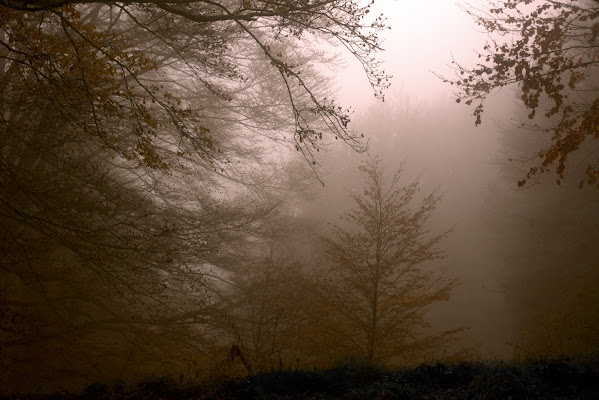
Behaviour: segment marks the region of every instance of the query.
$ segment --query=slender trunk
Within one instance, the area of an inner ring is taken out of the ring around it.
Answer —
[[[374,349],[376,341],[375,340],[377,331],[378,303],[378,285],[375,285],[375,289],[373,294],[372,309],[372,316],[370,330],[368,337],[367,362],[368,366],[372,366],[374,363]]]
[[[371,324],[368,339],[367,360],[368,366],[372,366],[374,364],[376,340],[378,327],[378,312],[379,290],[381,275],[382,248],[381,250],[383,235],[382,228],[383,230],[383,199],[382,188],[379,183],[377,187],[376,202],[376,214],[375,214],[377,229],[375,256],[373,288],[371,310]]]

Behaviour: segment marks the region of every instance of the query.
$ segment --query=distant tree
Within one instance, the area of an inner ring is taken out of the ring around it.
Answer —
[[[538,151],[539,160],[518,183],[521,187],[533,176],[550,171],[553,166],[558,177],[557,184],[565,177],[568,157],[579,150],[585,140],[595,140],[599,135],[599,101],[597,85],[588,79],[597,76],[599,64],[599,2],[587,0],[557,1],[506,0],[498,2],[492,1],[486,11],[468,7],[467,11],[489,34],[491,41],[478,56],[482,61],[473,68],[466,67],[454,61],[456,78],[443,79],[456,87],[457,102],[465,101],[466,105],[477,104],[474,112],[476,126],[481,123],[484,102],[487,96],[509,85],[518,85],[521,99],[529,112],[528,118],[532,120],[540,109],[546,119],[537,127],[551,136],[552,141],[549,146]],[[599,186],[599,161],[593,157],[584,160],[586,167],[586,178],[580,182],[580,187],[586,183]],[[548,103],[549,107],[544,109],[543,105]]]
[[[451,291],[457,284],[457,280],[447,278],[430,263],[444,258],[444,251],[438,246],[448,233],[430,234],[426,225],[442,197],[434,191],[417,204],[415,196],[419,190],[419,181],[414,181],[406,186],[400,186],[401,168],[389,178],[384,175],[382,160],[374,157],[359,167],[364,179],[363,193],[351,195],[356,207],[341,216],[349,225],[333,227],[332,237],[324,239],[325,256],[330,272],[322,283],[323,304],[326,308],[320,315],[323,333],[330,337],[332,346],[343,356],[359,356],[370,365],[388,362],[393,356],[409,360],[423,355],[451,339],[453,330],[434,335],[422,335],[422,329],[428,327],[425,317],[427,307],[434,303],[448,299]]]
[[[226,321],[222,325],[228,333],[229,338],[241,346],[252,372],[256,372],[291,368],[297,366],[296,359],[303,358],[298,351],[297,341],[308,339],[297,336],[301,316],[303,298],[307,295],[306,275],[301,264],[295,260],[270,254],[263,254],[263,259],[257,259],[247,263],[233,281],[234,290],[226,295],[225,307]]]
[[[302,332],[305,318],[305,306],[311,295],[310,288],[311,277],[308,271],[309,257],[304,248],[309,247],[312,230],[311,224],[306,224],[301,218],[279,215],[268,219],[263,231],[253,237],[245,247],[237,250],[237,269],[224,280],[226,283],[216,285],[219,315],[215,324],[221,329],[217,346],[230,347],[232,342],[238,345],[243,354],[249,370],[256,372],[285,368],[298,368],[305,359],[302,349],[305,342],[310,341],[310,332]]]
[[[594,244],[599,240],[599,233],[596,228],[599,218],[599,192],[592,185],[577,191],[575,180],[566,180],[559,186],[552,185],[548,176],[540,176],[524,190],[510,189],[516,179],[524,174],[535,161],[530,155],[549,139],[543,133],[512,124],[506,124],[498,144],[502,156],[496,161],[501,170],[501,178],[484,202],[484,221],[488,230],[493,232],[493,247],[488,257],[496,262],[503,276],[500,291],[504,294],[511,321],[512,339],[518,357],[576,357],[598,352],[599,342],[597,338],[599,315],[596,288],[599,283],[599,271],[596,267],[599,250]],[[516,110],[515,118],[525,117],[526,110]]]

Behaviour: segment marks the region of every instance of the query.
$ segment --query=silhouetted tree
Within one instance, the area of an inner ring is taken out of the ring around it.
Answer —
[[[400,185],[401,168],[390,177],[384,175],[382,159],[374,158],[358,167],[365,178],[361,194],[351,194],[355,207],[341,216],[347,225],[333,227],[332,237],[324,238],[325,254],[330,273],[322,283],[321,292],[326,309],[320,315],[322,327],[340,356],[357,355],[370,365],[389,361],[393,356],[409,360],[425,354],[450,339],[453,332],[445,332],[435,335],[422,335],[422,329],[428,326],[425,320],[426,308],[434,303],[446,300],[457,283],[456,279],[448,279],[430,263],[442,259],[445,253],[438,245],[448,233],[430,234],[427,224],[442,197],[435,192],[427,195],[418,203],[415,197],[419,190],[419,182],[415,181],[405,186]]]

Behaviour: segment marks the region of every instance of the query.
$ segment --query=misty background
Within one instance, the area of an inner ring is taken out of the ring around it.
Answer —
[[[464,346],[476,346],[481,358],[507,359],[520,356],[518,347],[532,341],[539,355],[561,349],[565,352],[592,347],[592,343],[578,343],[569,329],[586,318],[590,328],[598,306],[597,269],[599,261],[599,235],[596,231],[599,195],[592,186],[579,190],[576,186],[584,171],[582,159],[594,149],[583,150],[581,157],[568,163],[568,184],[556,185],[552,175],[521,189],[516,183],[526,175],[539,145],[548,139],[520,127],[520,122],[527,119],[523,104],[512,87],[496,93],[487,100],[482,125],[475,127],[472,107],[456,104],[451,85],[444,83],[433,74],[450,75],[452,59],[469,66],[476,62],[475,50],[482,49],[488,37],[461,8],[467,4],[483,9],[486,1],[454,2],[428,0],[419,2],[401,1],[383,1],[376,4],[392,26],[383,40],[385,69],[394,77],[383,103],[376,101],[370,93],[368,85],[358,77],[364,73],[350,60],[337,81],[341,96],[354,110],[353,127],[368,134],[371,152],[380,153],[391,168],[404,160],[411,177],[420,179],[428,190],[439,186],[445,197],[435,216],[435,228],[454,227],[445,244],[448,250],[447,267],[462,282],[447,303],[435,306],[431,314],[435,321],[447,327],[457,325],[471,327],[465,336]],[[321,192],[323,201],[335,193],[350,191],[356,184],[334,173],[337,165],[333,161],[328,169],[332,173]]]
[[[457,102],[453,87],[439,77],[454,74],[453,60],[471,66],[488,39],[463,9],[466,3],[441,0],[413,1],[379,0],[369,15],[383,14],[390,29],[380,33],[384,52],[377,54],[386,73],[393,76],[382,100],[376,97],[361,64],[341,47],[310,36],[305,47],[295,46],[300,38],[259,27],[253,39],[226,24],[187,24],[154,15],[152,9],[133,10],[142,23],[106,5],[80,5],[85,18],[125,36],[117,42],[136,56],[125,60],[140,63],[138,88],[106,93],[105,81],[117,88],[134,75],[86,65],[98,52],[84,40],[71,47],[72,37],[54,32],[77,30],[53,14],[41,23],[50,33],[39,42],[51,48],[48,64],[73,62],[75,67],[49,69],[57,78],[48,87],[33,71],[19,75],[9,57],[2,58],[4,123],[2,189],[2,328],[0,390],[50,391],[71,383],[76,387],[93,380],[138,379],[154,374],[173,375],[182,383],[207,376],[242,376],[268,370],[325,368],[361,360],[405,366],[424,362],[544,359],[595,354],[599,345],[599,191],[591,185],[577,188],[594,149],[587,144],[568,160],[567,179],[558,183],[551,171],[518,185],[538,159],[536,152],[551,140],[522,125],[528,114],[513,87],[487,97],[481,125],[475,126],[474,108]],[[379,159],[386,175],[402,168],[401,181],[410,207],[421,203],[430,213],[417,228],[434,237],[431,253],[422,250],[422,271],[444,275],[435,291],[418,282],[408,286],[417,294],[391,298],[390,303],[415,308],[388,353],[373,354],[374,333],[367,332],[369,351],[357,351],[345,312],[357,315],[360,279],[350,275],[338,259],[356,249],[340,245],[359,196],[367,196],[364,164],[377,171]],[[344,119],[321,121],[313,98],[334,98],[352,111],[347,133]],[[89,82],[99,88],[102,112],[84,102]],[[293,68],[282,60],[297,62],[313,92],[293,81]],[[13,28],[37,26],[36,14],[27,15],[29,26],[6,14]],[[175,45],[139,26],[180,32],[169,38]],[[199,67],[172,51],[180,46]],[[169,118],[182,123],[180,131],[170,129]],[[411,356],[408,337],[422,353]],[[77,67],[91,79],[72,78]],[[323,140],[316,132],[333,126]],[[165,85],[148,90],[139,83]],[[468,3],[483,8],[488,2],[480,0]],[[164,101],[146,101],[147,92]],[[41,87],[57,97],[40,96]],[[27,34],[14,37],[29,45]],[[337,330],[350,339],[338,341]],[[436,340],[419,342],[427,334]]]

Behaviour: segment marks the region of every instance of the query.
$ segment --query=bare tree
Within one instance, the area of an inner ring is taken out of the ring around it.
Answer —
[[[308,270],[310,261],[309,248],[312,226],[295,217],[280,214],[274,217],[270,216],[261,233],[253,237],[246,248],[238,250],[238,267],[235,273],[231,274],[227,284],[219,289],[221,321],[220,326],[230,340],[220,344],[229,347],[231,341],[239,346],[253,372],[294,368],[305,366],[306,357],[304,351],[305,343],[311,340],[311,332],[303,330],[305,326],[306,314],[305,306],[311,297],[310,286],[313,280]]]

